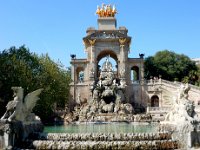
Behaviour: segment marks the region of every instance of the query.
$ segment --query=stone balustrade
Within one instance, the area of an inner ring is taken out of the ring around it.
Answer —
[[[141,81],[137,81],[137,84],[132,82],[131,86],[130,87],[132,86],[133,90],[137,91],[138,92],[134,92],[134,99],[136,100],[141,98],[141,94],[143,97],[144,98],[146,98],[146,101],[151,100],[151,98],[153,95],[157,95],[159,98],[159,103],[160,103],[159,107],[164,107],[168,106],[169,107],[173,101],[173,97],[176,96],[176,93],[180,87],[183,83],[177,81],[171,82],[173,81],[169,81],[162,79],[159,78],[159,79],[155,78],[157,79],[144,80],[143,84],[141,84]],[[189,100],[190,100],[194,101],[195,105],[199,105],[200,103],[200,87],[193,85],[189,84],[190,90],[188,94],[189,96]],[[143,90],[148,91],[146,94],[140,92]],[[143,87],[143,89],[138,88],[142,85]],[[154,109],[153,107],[152,109]]]
[[[174,86],[178,88],[179,88],[182,83],[183,85],[183,83],[176,81],[173,82],[162,79],[162,84],[166,84]],[[191,90],[199,90],[200,92],[200,87],[190,84],[189,85],[191,88]]]

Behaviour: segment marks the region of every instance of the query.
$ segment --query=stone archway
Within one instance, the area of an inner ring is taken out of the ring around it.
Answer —
[[[159,107],[159,97],[157,95],[153,95],[151,98],[151,107]]]
[[[104,57],[110,55],[110,57],[112,57],[117,63],[118,60],[117,55],[114,51],[110,50],[104,50],[100,52],[97,57],[97,62],[98,62]]]
[[[100,52],[97,57],[97,76],[99,77],[100,68],[101,66],[99,64],[100,61],[104,58],[108,56],[114,60],[116,64],[117,65],[112,67],[115,68],[116,66],[116,73],[114,74],[118,75],[118,60],[117,55],[114,51],[110,50],[104,50]]]

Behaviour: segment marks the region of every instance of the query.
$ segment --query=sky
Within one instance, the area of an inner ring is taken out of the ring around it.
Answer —
[[[97,20],[98,16],[95,13],[97,6],[103,4],[115,4],[118,12],[116,16],[117,22],[117,27],[124,26],[128,29],[128,35],[132,37],[131,50],[129,56],[131,58],[137,58],[139,53],[144,53],[145,57],[152,56],[158,51],[166,49],[173,51],[179,54],[184,54],[192,58],[200,58],[200,0],[103,0],[33,0],[2,0],[0,3],[0,17],[1,21],[0,26],[0,51],[7,49],[13,46],[19,47],[25,45],[32,52],[39,54],[39,55],[48,53],[51,58],[55,61],[59,61],[68,68],[70,65],[70,54],[76,54],[77,58],[86,58],[86,54],[84,51],[84,47],[82,39],[86,34],[87,27],[95,27],[97,30]]]

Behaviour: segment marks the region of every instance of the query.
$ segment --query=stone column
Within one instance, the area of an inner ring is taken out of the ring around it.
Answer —
[[[96,39],[92,39],[94,40],[88,40],[90,44],[91,50],[90,55],[91,53],[90,64],[89,70],[90,68],[89,73],[90,71],[89,75],[91,80],[95,80],[95,79],[97,75],[97,71],[96,58],[96,53],[94,43],[95,45]]]
[[[141,64],[140,68],[141,66],[140,71],[140,80],[143,80],[144,78],[144,65],[142,61],[141,63]]]
[[[119,61],[120,59],[119,70],[120,79],[121,81],[119,82],[123,82],[124,85],[127,85],[128,81],[128,74],[127,76],[128,71],[126,70],[129,68],[125,67],[128,65],[126,65],[128,56],[127,56],[125,44],[126,44],[126,38],[121,38],[123,39],[119,39],[120,49],[120,54]],[[129,102],[129,94],[131,94],[127,91],[129,91],[128,86],[125,86],[125,92],[126,98],[126,102]]]
[[[119,70],[120,78],[125,78],[126,76],[125,77],[126,69],[126,60],[125,56],[126,58],[125,53],[125,48],[124,50],[125,45],[124,45],[126,41],[126,38],[122,39],[119,39],[120,47],[120,57],[119,61],[120,59]]]

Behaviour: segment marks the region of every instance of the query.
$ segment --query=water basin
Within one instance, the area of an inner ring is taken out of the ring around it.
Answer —
[[[66,125],[60,126],[46,126],[45,125],[44,132],[51,133],[144,133],[157,132],[158,130],[158,124],[154,123],[124,123],[126,122],[120,123],[97,123],[91,122],[91,123],[73,124]]]

